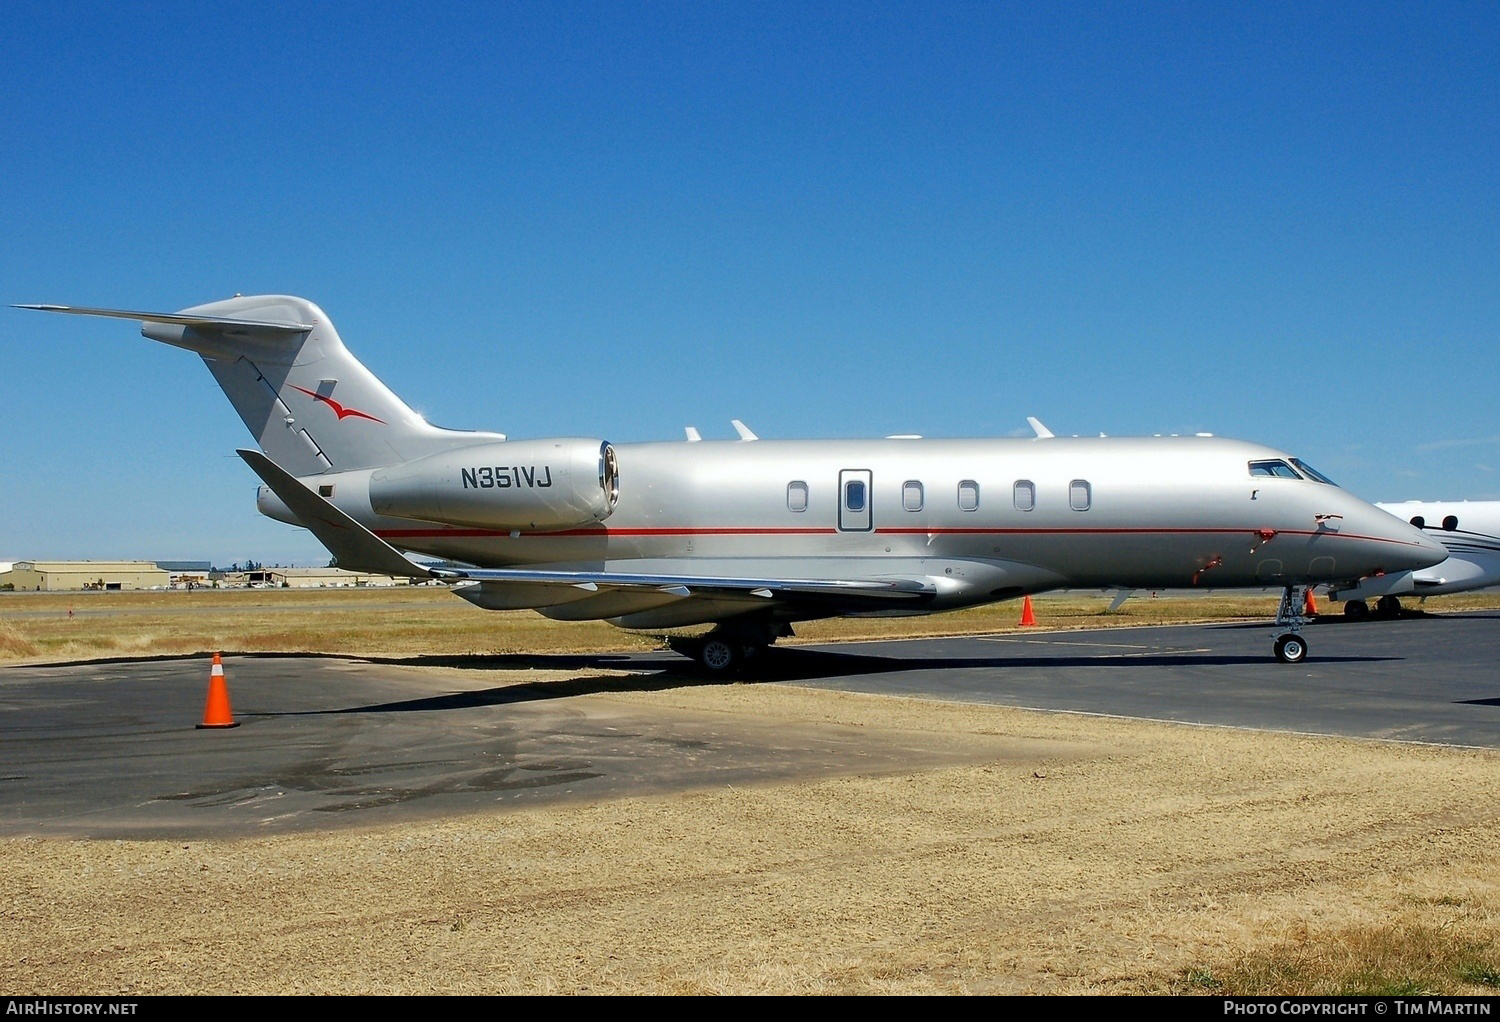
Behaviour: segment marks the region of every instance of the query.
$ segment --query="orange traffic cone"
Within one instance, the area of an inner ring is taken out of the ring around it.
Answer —
[[[1019,624],[1022,626],[1035,626],[1036,622],[1033,609],[1031,598],[1028,594],[1024,599],[1022,613]]]
[[[1304,616],[1316,616],[1318,612],[1316,601],[1314,597],[1314,592],[1312,587],[1308,587],[1305,591],[1304,607],[1303,612]]]
[[[201,729],[216,728],[231,728],[239,725],[233,718],[220,655],[217,651],[213,656],[209,688],[206,702],[203,722],[196,726]]]

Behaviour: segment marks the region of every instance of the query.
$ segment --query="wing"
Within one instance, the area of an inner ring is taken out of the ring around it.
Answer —
[[[860,579],[731,576],[514,568],[425,567],[413,561],[258,451],[238,450],[239,455],[334,556],[340,567],[397,576],[480,583],[474,592],[459,593],[478,605],[492,609],[545,608],[552,616],[582,619],[615,618],[651,610],[663,618],[712,620],[769,608],[773,602],[793,603],[819,616],[893,609],[903,603],[923,603],[937,594],[936,584],[927,577],[886,576]],[[662,612],[664,606],[694,599],[698,606]]]
[[[864,579],[742,577],[706,575],[638,573],[614,571],[533,570],[527,569],[433,568],[431,574],[439,578],[499,583],[549,585],[565,584],[581,588],[651,588],[681,596],[702,595],[745,595],[763,599],[796,596],[855,601],[870,600],[908,599],[934,594],[937,590],[930,582],[913,578],[895,577]]]

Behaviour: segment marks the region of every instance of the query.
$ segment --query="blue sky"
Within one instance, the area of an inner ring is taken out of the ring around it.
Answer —
[[[434,423],[527,436],[588,435],[623,441],[681,438],[684,424],[724,439],[738,417],[763,437],[1023,434],[1030,414],[1061,434],[1221,433],[1291,450],[1367,499],[1500,499],[1500,8],[1493,4],[451,3],[436,13],[403,4],[11,3],[0,45],[0,300],[172,310],[240,293],[294,293],[320,303],[357,356]],[[0,309],[0,559],[132,557],[326,563],[310,535],[257,516],[252,473],[231,453],[249,437],[196,356],[142,339],[132,325]]]

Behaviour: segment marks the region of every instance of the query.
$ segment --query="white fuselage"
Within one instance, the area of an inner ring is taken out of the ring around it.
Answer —
[[[261,448],[239,453],[265,483],[258,501],[264,514],[311,529],[341,563],[454,582],[457,595],[488,609],[532,608],[562,619],[604,619],[632,629],[731,624],[702,647],[704,664],[723,669],[749,646],[769,644],[793,621],[848,614],[926,613],[1064,587],[1179,588],[1286,587],[1284,605],[1294,606],[1292,587],[1389,576],[1439,563],[1449,551],[1409,525],[1341,490],[1300,462],[1268,447],[1215,437],[1062,438],[1037,428],[1037,438],[760,441],[740,426],[741,442],[610,444],[594,436],[512,441],[503,434],[443,430],[429,424],[353,357],[322,308],[296,295],[241,295],[172,313],[45,305],[39,311],[139,321],[146,336],[199,354]],[[1298,663],[1307,653],[1292,628],[1275,640],[1278,658]],[[455,566],[413,566],[401,550],[460,562]]]
[[[484,567],[512,566],[723,575],[878,577],[884,574],[920,575],[947,581],[928,611],[1063,587],[1215,588],[1323,583],[1432,562],[1434,549],[1409,527],[1333,485],[1307,479],[1252,476],[1250,463],[1290,460],[1272,448],[1230,439],[1197,436],[1135,438],[919,439],[618,444],[619,503],[603,523],[550,533],[475,528],[376,516],[363,492],[369,473],[317,477],[317,482],[337,481],[335,503],[396,547]],[[850,507],[850,482],[867,484],[859,507]]]

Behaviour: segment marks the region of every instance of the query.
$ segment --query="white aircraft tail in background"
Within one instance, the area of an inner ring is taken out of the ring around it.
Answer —
[[[1330,588],[1330,598],[1344,602],[1344,614],[1360,619],[1372,613],[1367,600],[1376,599],[1375,611],[1389,616],[1401,613],[1401,596],[1424,597],[1474,591],[1500,585],[1500,501],[1472,501],[1438,502],[1409,501],[1397,503],[1380,503],[1375,505],[1420,530],[1444,546],[1449,556],[1437,565],[1364,578],[1349,585]]]

